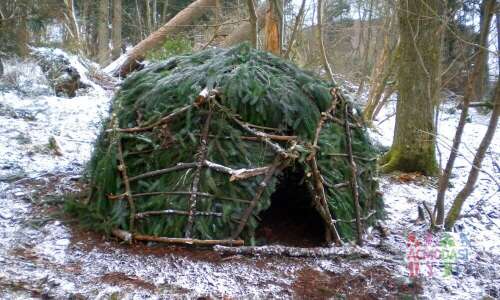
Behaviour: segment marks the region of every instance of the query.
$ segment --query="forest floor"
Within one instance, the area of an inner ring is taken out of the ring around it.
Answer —
[[[366,299],[413,297],[428,299],[471,299],[500,297],[500,204],[498,192],[500,148],[500,134],[496,135],[486,157],[481,175],[476,190],[463,208],[466,216],[458,222],[456,233],[427,236],[428,222],[416,222],[418,205],[425,201],[432,205],[436,194],[436,179],[414,174],[392,174],[380,178],[387,214],[385,222],[390,234],[384,239],[377,230],[368,229],[365,248],[372,258],[308,258],[224,256],[210,250],[167,246],[137,244],[130,246],[82,229],[61,211],[65,195],[82,190],[79,182],[102,119],[107,113],[111,94],[94,86],[89,91],[71,99],[45,95],[30,95],[8,90],[0,93],[0,299],[68,299],[251,298],[277,298],[322,299],[342,296],[347,298]],[[471,122],[466,125],[460,156],[457,161],[447,198],[448,205],[466,181],[473,155],[486,129],[488,117],[472,109]],[[440,115],[439,147],[444,165],[459,114],[452,94],[447,94]],[[380,114],[381,122],[371,134],[383,146],[389,146],[392,139],[395,105],[392,101]],[[419,275],[411,277],[407,257],[417,246],[407,238],[413,232],[419,244]],[[57,155],[49,142],[52,137],[59,143],[62,155]],[[36,68],[27,73],[32,78],[38,77]],[[35,82],[31,86],[44,86],[43,81]],[[457,253],[455,257],[435,253]]]

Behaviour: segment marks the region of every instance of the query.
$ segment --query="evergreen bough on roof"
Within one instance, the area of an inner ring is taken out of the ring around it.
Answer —
[[[86,225],[109,232],[117,228],[134,233],[137,238],[146,236],[208,240],[243,239],[253,244],[255,231],[259,224],[257,215],[271,205],[271,196],[284,168],[298,168],[304,172],[304,180],[310,190],[309,198],[323,220],[330,240],[335,240],[337,232],[344,240],[356,237],[356,216],[363,227],[381,216],[382,200],[377,192],[375,151],[349,100],[336,88],[300,69],[288,61],[242,44],[230,49],[210,49],[190,55],[178,56],[150,66],[126,79],[113,101],[112,114],[100,136],[88,168],[91,187],[89,199],[85,204],[72,204]],[[356,166],[353,178],[351,157]],[[356,198],[360,209],[356,214]]]

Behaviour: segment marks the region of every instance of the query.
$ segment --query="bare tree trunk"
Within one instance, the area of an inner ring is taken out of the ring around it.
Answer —
[[[64,2],[66,6],[66,11],[68,11],[64,13],[70,33],[73,43],[77,46],[79,45],[80,41],[80,36],[79,29],[75,13],[74,1],[72,0],[65,0]]]
[[[143,60],[147,52],[161,46],[168,36],[177,33],[182,30],[184,26],[189,25],[194,21],[204,15],[206,11],[211,11],[206,7],[215,6],[215,0],[197,0],[181,11],[164,25],[154,32],[131,49],[127,54],[127,56],[123,63],[120,64],[117,69],[113,72],[115,76],[125,76],[136,68],[139,62]]]
[[[108,26],[109,18],[109,0],[99,0],[98,17],[97,41],[98,45],[98,61],[102,66],[109,62],[109,30]]]
[[[370,0],[369,4],[369,8],[367,24],[367,37],[365,41],[363,57],[362,74],[361,82],[360,82],[357,93],[356,92],[357,96],[360,96],[363,91],[365,82],[369,72],[369,63],[368,63],[370,48],[370,44],[372,41],[372,27],[373,5],[373,0]]]
[[[302,26],[303,22],[306,0],[302,0],[302,2],[298,13],[295,19],[295,21],[294,25],[290,39],[288,43],[288,47],[284,55],[284,58],[289,59],[290,57],[291,50],[292,50],[300,27]]]
[[[137,16],[137,20],[139,31],[139,35],[141,39],[147,36],[144,32],[143,19],[142,21],[143,14],[142,16],[141,10],[139,5],[138,0],[135,0],[136,12]]]
[[[322,6],[323,0],[317,0],[317,30],[318,38],[321,54],[321,60],[327,74],[332,82],[332,83],[336,84],[330,64],[329,64],[327,55],[326,50],[324,44],[323,32],[322,17],[323,13],[322,12]]]
[[[246,41],[251,41],[252,36],[254,36],[252,33],[253,27],[250,21],[244,21],[228,36],[224,40],[221,45],[223,47],[230,47],[239,43]],[[265,5],[257,9],[257,31],[263,27],[266,10]]]
[[[253,0],[247,0],[247,4],[249,11],[250,19],[249,17],[250,23],[250,39],[252,44],[254,48],[258,48],[258,23],[256,9],[255,1]]]
[[[152,11],[152,21],[154,30],[156,30],[158,27],[158,21],[157,8],[158,10],[157,4],[157,0],[153,0]]]
[[[89,0],[83,1],[82,14],[82,23],[83,31],[82,29],[83,41],[81,41],[85,43],[85,51],[88,57],[96,57],[96,46],[95,48],[96,43],[93,41],[95,29],[95,26],[93,26],[93,22],[91,20],[93,16],[94,11],[92,8],[93,6]]]
[[[282,15],[280,4],[282,2],[278,0],[268,0],[268,9],[266,13],[265,22],[265,50],[272,53],[276,55],[281,55],[281,34],[280,36]]]
[[[378,103],[373,114],[373,119],[376,118],[376,117],[384,105],[388,102],[390,97],[394,92],[394,85],[390,84],[392,85],[387,85],[383,94],[384,94],[382,100],[378,102]]]
[[[444,221],[445,209],[445,194],[448,186],[449,180],[460,145],[462,136],[468,115],[469,103],[473,100],[478,81],[481,81],[481,76],[484,72],[484,64],[487,59],[487,50],[486,50],[490,24],[493,16],[495,4],[495,0],[485,0],[483,3],[485,11],[484,12],[483,22],[481,26],[479,45],[473,72],[470,76],[465,91],[463,101],[461,114],[453,142],[450,155],[443,173],[440,177],[435,209],[436,213],[436,225],[442,225]]]
[[[450,230],[452,229],[461,212],[462,207],[465,201],[474,190],[474,186],[477,180],[485,154],[494,136],[498,122],[500,111],[500,80],[497,80],[494,99],[494,106],[487,131],[480,144],[473,161],[473,165],[471,169],[466,183],[463,189],[457,195],[445,220],[445,229]]]
[[[23,57],[27,56],[29,51],[28,52],[29,35],[28,28],[26,20],[26,18],[19,18],[16,28],[16,46],[17,54],[22,57]]]
[[[500,9],[498,8],[497,7],[496,14],[496,22],[497,40],[497,49],[500,49]],[[500,56],[497,56],[497,61],[498,67],[497,65],[499,72],[500,70]],[[500,78],[500,75],[499,76]]]
[[[121,55],[122,39],[122,0],[113,0],[113,5],[112,28],[112,60],[117,59]]]
[[[145,2],[146,8],[146,22],[147,26],[148,34],[151,34],[153,31],[154,30],[152,25],[151,10],[150,0],[146,0]]]
[[[478,76],[475,82],[474,91],[474,97],[473,101],[480,101],[484,95],[487,90],[488,84],[488,72],[489,74],[488,65],[488,58],[482,61],[483,66],[481,68],[482,72]],[[486,0],[482,0],[480,7],[480,25],[484,23],[486,18],[488,18],[488,2],[490,2]],[[478,44],[481,43],[481,31],[480,33],[479,39],[477,42]],[[475,70],[475,65],[474,68]]]
[[[366,107],[363,112],[363,117],[365,121],[369,123],[373,120],[375,115],[374,112],[379,103],[385,87],[387,79],[391,75],[395,59],[395,50],[397,47],[397,42],[392,41],[393,29],[396,21],[393,16],[388,16],[384,23],[386,30],[384,33],[384,41],[383,48],[372,71],[371,78],[371,89],[370,89]],[[388,7],[387,12],[390,11]]]
[[[161,19],[161,23],[165,23],[167,19],[167,13],[169,4],[169,0],[164,0],[162,7]]]

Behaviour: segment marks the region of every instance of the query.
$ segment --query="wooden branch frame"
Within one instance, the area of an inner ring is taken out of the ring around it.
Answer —
[[[202,132],[202,136],[200,140],[200,144],[197,162],[197,168],[193,180],[191,188],[191,194],[189,200],[189,205],[188,220],[185,229],[185,237],[190,239],[192,227],[194,223],[194,213],[196,209],[197,200],[198,196],[197,194],[199,187],[199,185],[203,163],[206,159],[208,150],[208,137],[209,131],[212,115],[212,111],[210,110],[206,118],[203,128]]]
[[[118,168],[122,175],[123,181],[125,188],[125,195],[128,200],[129,206],[129,230],[133,232],[135,228],[135,219],[136,209],[134,200],[130,186],[130,183],[127,172],[127,168],[124,159],[122,144],[121,138],[119,138],[117,142],[118,153],[118,157],[120,164]]]
[[[334,220],[330,212],[327,201],[322,177],[318,167],[316,158],[317,154],[318,144],[320,134],[323,127],[330,114],[334,114],[338,100],[338,96],[335,88],[330,91],[332,98],[332,103],[330,107],[327,111],[322,113],[317,125],[314,138],[312,144],[312,149],[307,161],[308,164],[311,169],[314,183],[313,186],[313,200],[316,204],[316,207],[325,224],[327,232],[327,241],[330,242],[332,238],[336,245],[341,245],[342,243],[340,236],[335,226],[336,220]]]
[[[362,247],[363,241],[362,235],[363,229],[361,221],[361,208],[359,202],[359,194],[357,180],[357,167],[355,161],[353,157],[352,146],[352,142],[351,131],[348,120],[349,116],[349,112],[350,108],[347,102],[344,100],[345,129],[346,133],[346,144],[348,155],[348,159],[351,166],[351,184],[354,201],[355,209],[356,222],[357,240],[357,244]]]

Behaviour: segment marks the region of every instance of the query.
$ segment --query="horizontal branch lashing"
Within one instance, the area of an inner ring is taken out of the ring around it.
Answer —
[[[260,167],[251,169],[233,169],[210,161],[204,160],[202,166],[207,167],[216,171],[230,175],[231,175],[230,180],[231,181],[241,180],[260,175],[264,174],[271,166]],[[167,168],[144,173],[143,174],[128,178],[130,182],[145,178],[161,175],[165,174],[170,172],[198,167],[198,163],[192,162],[190,163],[179,163],[172,167]]]
[[[190,195],[193,193],[189,191],[172,191],[170,192],[166,191],[164,192],[157,192],[139,193],[131,195],[135,198],[140,197],[148,196],[165,195]],[[230,197],[220,196],[202,192],[196,192],[197,195],[202,197],[215,198],[222,200],[234,201],[235,202],[248,203],[252,202],[249,200]],[[109,200],[117,200],[121,199],[125,197],[125,194],[122,194],[118,195],[109,195],[107,196]]]
[[[282,135],[270,134],[264,133],[266,138],[270,139],[271,140],[287,142],[297,140],[299,136],[292,136]],[[249,141],[262,142],[264,141],[264,137],[252,136],[239,136],[239,140],[240,139],[244,141]],[[231,139],[233,138],[226,136],[209,135],[208,137],[212,139],[213,139],[233,140]],[[199,137],[199,134],[195,134],[198,135]]]
[[[170,209],[165,210],[153,211],[148,211],[135,214],[135,219],[139,219],[150,216],[163,215],[173,214],[178,215],[184,215],[188,216],[190,212],[186,211]],[[223,215],[222,213],[212,212],[195,211],[193,212],[194,216],[209,216],[222,217]]]

